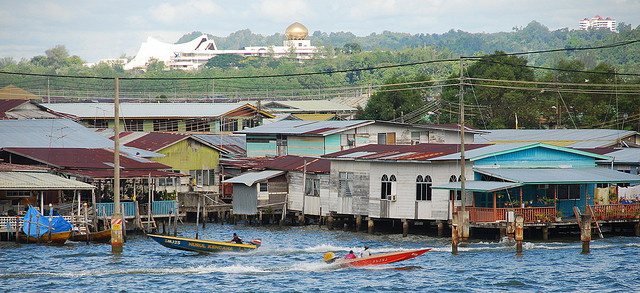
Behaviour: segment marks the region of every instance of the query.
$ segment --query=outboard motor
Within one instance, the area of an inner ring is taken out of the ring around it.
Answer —
[[[261,244],[261,240],[259,239],[254,239],[250,241],[249,240],[249,244],[254,245],[257,247],[260,247]]]

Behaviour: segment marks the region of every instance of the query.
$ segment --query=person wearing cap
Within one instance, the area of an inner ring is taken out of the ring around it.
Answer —
[[[364,246],[364,250],[361,253],[361,257],[366,257],[371,256],[371,254],[369,250],[369,246]]]

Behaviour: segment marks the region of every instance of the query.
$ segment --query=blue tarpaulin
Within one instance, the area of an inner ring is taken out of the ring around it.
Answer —
[[[23,218],[23,232],[28,235],[33,237],[38,238],[46,234],[51,230],[51,233],[55,233],[68,231],[72,229],[73,225],[67,221],[61,216],[56,216],[50,217],[44,216],[32,206],[30,206],[27,212]]]

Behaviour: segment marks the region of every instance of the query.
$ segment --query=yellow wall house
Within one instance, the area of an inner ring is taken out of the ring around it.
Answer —
[[[121,141],[126,146],[139,148],[159,153],[164,155],[164,157],[151,158],[155,161],[172,167],[173,172],[187,174],[191,175],[182,179],[161,179],[156,183],[158,190],[184,192],[195,191],[212,192],[216,193],[220,191],[218,176],[218,170],[220,154],[226,151],[199,138],[189,134],[152,132],[150,133],[140,132],[124,133]]]

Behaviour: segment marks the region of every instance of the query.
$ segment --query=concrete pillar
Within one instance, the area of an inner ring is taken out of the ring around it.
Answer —
[[[374,223],[373,219],[369,219],[368,222],[368,232],[369,234],[373,234],[374,232]]]
[[[299,225],[305,225],[305,218],[304,214],[299,214],[298,217],[298,221]]]
[[[405,219],[403,219],[402,222],[403,237],[407,237],[408,236],[409,228],[409,222]]]
[[[524,234],[523,236],[524,228],[524,218],[522,214],[516,214],[515,217],[515,233],[516,247],[516,251],[517,255],[522,254],[523,248],[523,243]]]
[[[443,221],[438,220],[437,223],[437,236],[440,237],[444,237],[444,225]]]
[[[586,254],[590,253],[591,230],[591,215],[589,214],[581,214],[580,217],[581,217],[580,224],[581,228],[582,254]]]
[[[362,217],[363,216],[360,215],[356,216],[355,221],[355,229],[356,231],[360,231],[361,229],[362,221]]]
[[[640,223],[636,223],[634,226],[634,230],[635,234],[636,237],[640,237]]]
[[[470,236],[470,226],[469,211],[464,210],[466,211],[462,212],[458,212],[459,214],[459,224],[460,230],[459,228],[460,235],[459,235],[462,240],[468,239]]]
[[[549,238],[549,228],[550,227],[546,226],[542,228],[542,236],[543,240],[548,240]]]

